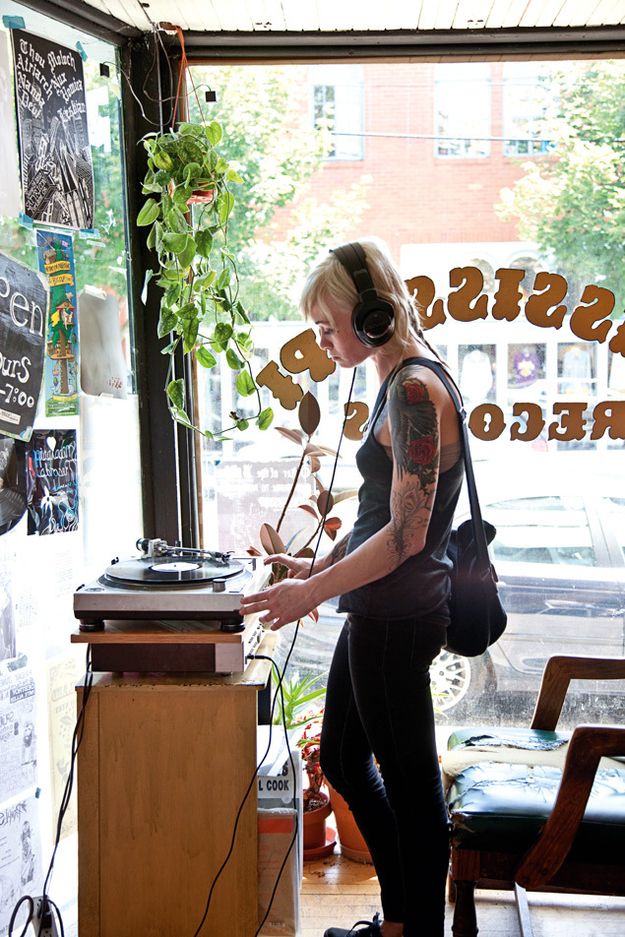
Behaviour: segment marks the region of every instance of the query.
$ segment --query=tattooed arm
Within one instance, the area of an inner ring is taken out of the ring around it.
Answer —
[[[389,396],[389,423],[392,444],[393,474],[390,502],[390,519],[388,523],[351,553],[330,562],[326,556],[319,572],[304,582],[289,580],[242,601],[247,612],[265,612],[263,620],[273,621],[275,629],[303,615],[329,598],[352,590],[383,577],[394,570],[410,556],[417,554],[424,548],[438,480],[440,452],[440,422],[444,409],[448,420],[456,420],[455,410],[444,389],[430,371],[414,366],[402,370],[393,383]]]
[[[389,396],[389,419],[393,457],[393,479],[391,493],[391,519],[386,543],[390,553],[397,558],[398,564],[423,549],[431,515],[438,480],[440,456],[439,425],[437,411],[426,382],[419,375],[424,369],[406,369],[392,385]]]

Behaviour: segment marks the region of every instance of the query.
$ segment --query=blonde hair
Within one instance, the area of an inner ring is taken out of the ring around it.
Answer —
[[[418,314],[405,283],[391,257],[386,245],[378,239],[367,238],[358,241],[364,252],[370,277],[378,295],[392,305],[395,317],[395,330],[389,341],[400,346],[406,345],[412,335],[424,342],[423,331],[418,320]],[[305,318],[310,318],[315,310],[321,313],[334,327],[335,321],[329,304],[333,302],[352,310],[358,302],[358,293],[351,277],[333,252],[329,252],[308,275],[301,294],[300,307]]]

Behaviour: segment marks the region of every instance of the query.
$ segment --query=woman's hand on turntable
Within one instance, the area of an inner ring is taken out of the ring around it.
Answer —
[[[288,578],[309,579],[312,562],[312,558],[297,557],[283,553],[267,556],[264,560],[264,565],[277,564],[288,568]],[[321,562],[315,564],[315,572],[318,566],[321,568]]]
[[[240,607],[242,615],[256,614],[260,613],[260,622],[273,630],[277,630],[289,623],[302,618],[316,607],[318,603],[313,593],[313,579],[305,579],[289,578],[267,588],[259,593],[242,596]]]

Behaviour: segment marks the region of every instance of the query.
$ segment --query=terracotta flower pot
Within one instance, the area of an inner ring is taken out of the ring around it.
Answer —
[[[341,854],[350,860],[366,863],[372,863],[370,852],[350,809],[343,797],[328,784],[330,795],[330,804],[335,817],[337,833],[341,849]]]
[[[304,845],[304,851],[318,848],[326,845],[326,819],[329,815],[331,811],[328,795],[321,792],[318,796],[323,802],[320,806],[315,807],[312,809],[305,809],[303,813],[304,837],[303,841]]]

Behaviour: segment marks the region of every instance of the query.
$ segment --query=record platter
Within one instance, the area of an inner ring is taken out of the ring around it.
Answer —
[[[141,555],[125,560],[115,560],[96,581],[80,586],[74,594],[74,613],[84,634],[75,640],[91,642],[94,668],[100,670],[196,670],[222,672],[242,671],[265,633],[256,616],[241,617],[239,607],[241,595],[262,589],[270,576],[270,567],[258,564],[255,558],[170,545],[162,540],[141,539],[136,542]]]

